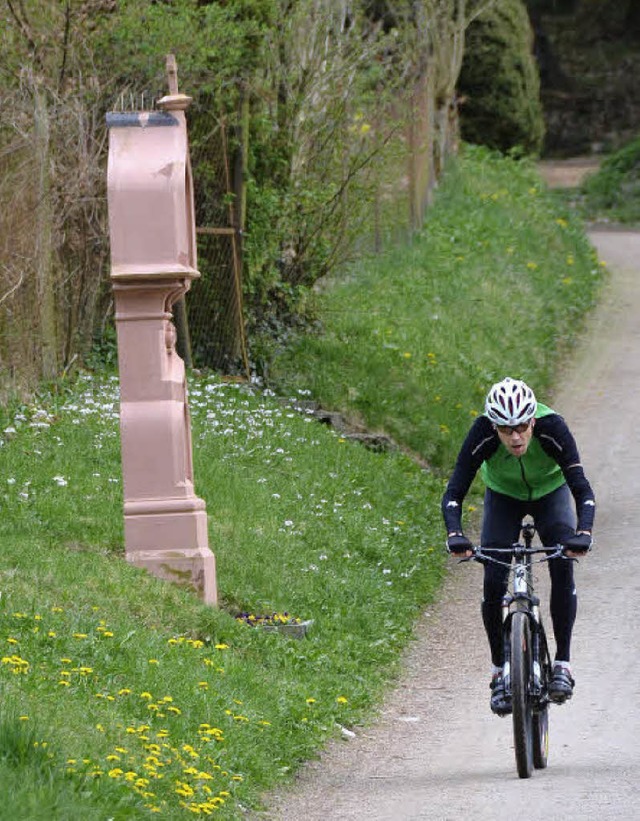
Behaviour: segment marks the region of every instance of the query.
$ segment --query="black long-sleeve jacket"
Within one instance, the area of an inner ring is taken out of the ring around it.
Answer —
[[[476,418],[462,446],[442,500],[442,512],[448,533],[461,531],[462,503],[479,469],[482,469],[483,478],[488,487],[521,500],[534,500],[542,498],[566,482],[575,500],[578,524],[577,530],[592,531],[595,513],[594,493],[582,467],[575,439],[561,416],[543,406],[538,407],[545,413],[536,419],[527,452],[521,457],[512,456],[503,445],[491,421],[485,415]]]

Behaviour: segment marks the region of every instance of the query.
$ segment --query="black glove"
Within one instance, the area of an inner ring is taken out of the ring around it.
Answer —
[[[468,538],[461,534],[449,536],[447,539],[446,544],[448,552],[452,554],[462,554],[468,551],[473,551],[473,544]]]
[[[577,533],[563,540],[563,546],[566,551],[577,553],[586,553],[592,548],[592,536],[588,533]]]

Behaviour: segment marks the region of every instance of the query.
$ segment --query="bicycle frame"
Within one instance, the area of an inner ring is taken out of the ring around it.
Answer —
[[[507,548],[475,548],[472,556],[461,561],[473,560],[483,563],[493,563],[509,568],[511,583],[502,601],[503,633],[505,662],[503,672],[506,695],[512,700],[512,709],[516,760],[519,777],[529,778],[534,768],[546,768],[548,751],[548,683],[551,677],[551,661],[544,628],[540,614],[540,599],[535,595],[532,565],[561,557],[565,558],[562,546],[537,548],[531,547],[536,530],[532,523],[524,522],[521,529],[522,540]]]

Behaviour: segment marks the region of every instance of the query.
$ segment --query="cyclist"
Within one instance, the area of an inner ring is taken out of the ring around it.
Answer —
[[[485,488],[481,541],[483,547],[507,547],[517,541],[523,516],[532,515],[543,546],[563,545],[567,556],[583,555],[591,549],[595,506],[594,494],[582,467],[574,438],[563,418],[545,405],[538,403],[531,388],[522,381],[507,377],[491,387],[486,398],[484,414],[476,418],[462,446],[442,500],[442,510],[447,532],[447,549],[454,555],[470,557],[473,545],[462,530],[462,503],[479,469]],[[551,581],[550,609],[556,649],[549,695],[554,702],[562,703],[572,696],[574,685],[570,664],[570,643],[577,610],[577,600],[573,574],[573,562],[558,558],[548,562]],[[492,661],[491,710],[500,716],[511,712],[510,701],[506,694],[503,673],[504,657],[501,602],[507,588],[509,568],[489,562],[484,567],[482,616],[490,647]]]

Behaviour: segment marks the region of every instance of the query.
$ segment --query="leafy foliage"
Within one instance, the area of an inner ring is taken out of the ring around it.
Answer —
[[[458,88],[462,100],[461,133],[465,140],[505,152],[518,147],[528,154],[537,154],[541,148],[544,132],[544,121],[539,96],[539,77],[532,51],[532,33],[526,9],[521,0],[505,0],[488,5],[467,29],[465,53]]]
[[[603,161],[598,172],[586,178],[581,190],[580,208],[590,218],[604,218],[625,223],[640,223],[640,138],[632,141],[618,151],[606,157]]]

